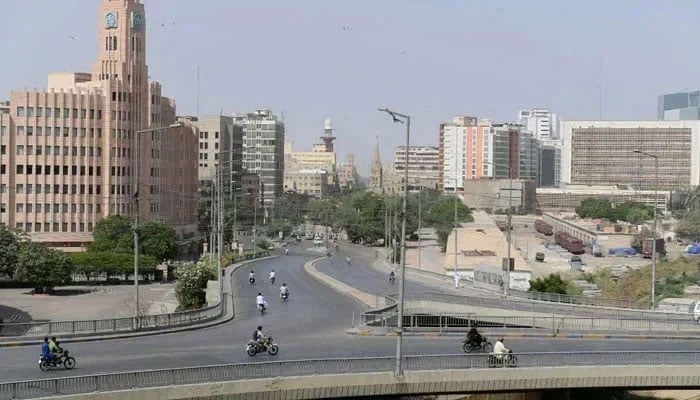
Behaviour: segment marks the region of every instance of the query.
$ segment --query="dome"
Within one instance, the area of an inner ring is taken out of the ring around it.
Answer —
[[[326,118],[324,122],[324,129],[327,130],[332,130],[332,122],[331,118]]]

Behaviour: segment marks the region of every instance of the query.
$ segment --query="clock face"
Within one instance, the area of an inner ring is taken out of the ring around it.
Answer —
[[[112,28],[116,27],[117,23],[116,17],[115,14],[110,12],[111,13],[107,13],[105,17],[105,24],[107,28]]]
[[[143,17],[139,14],[135,13],[133,16],[133,27],[137,29],[141,29],[143,25]]]

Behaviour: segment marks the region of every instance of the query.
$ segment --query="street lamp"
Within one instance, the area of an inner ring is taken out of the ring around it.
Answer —
[[[653,154],[636,149],[632,152],[644,156],[649,157],[654,159],[655,167],[654,201],[653,219],[652,236],[653,234],[652,255],[652,266],[651,289],[651,309],[655,310],[655,290],[656,268],[657,262],[656,258],[657,236],[656,228],[657,222],[658,176],[658,155]]]
[[[136,144],[135,153],[135,166],[134,170],[135,174],[135,180],[134,199],[135,211],[133,235],[134,245],[134,297],[135,301],[134,322],[134,326],[138,328],[139,308],[139,294],[138,279],[139,257],[139,216],[140,212],[139,203],[140,166],[140,134],[154,132],[181,127],[182,123],[176,123],[163,127],[151,128],[134,132]]]
[[[512,185],[513,181],[513,177],[511,165],[505,165],[484,161],[484,163],[493,166],[499,166],[507,168],[509,180],[507,222],[506,231],[507,247],[507,263],[504,276],[504,285],[503,292],[504,296],[508,296],[509,292],[510,277],[511,257],[512,210],[512,193],[513,189]],[[521,199],[522,197],[522,184],[521,186]]]
[[[450,178],[444,177],[444,181],[454,181],[454,245],[454,274],[455,288],[459,288],[459,283],[460,277],[458,271],[458,215],[457,208],[458,201],[457,186],[458,182],[457,178]]]
[[[395,374],[402,377],[402,338],[403,326],[404,290],[406,242],[406,221],[408,188],[408,154],[410,142],[410,116],[393,111],[387,108],[379,108],[379,112],[385,112],[390,115],[395,123],[406,123],[406,156],[404,160],[404,191],[402,207],[402,222],[401,245],[401,260],[399,274],[399,296],[396,335],[397,333],[396,363]]]

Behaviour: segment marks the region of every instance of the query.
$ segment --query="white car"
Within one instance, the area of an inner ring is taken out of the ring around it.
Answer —
[[[319,246],[323,244],[323,240],[321,238],[317,238],[314,240],[314,244],[317,246]]]

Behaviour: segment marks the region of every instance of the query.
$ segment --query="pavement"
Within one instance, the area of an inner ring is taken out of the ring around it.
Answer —
[[[42,373],[36,363],[40,346],[0,348],[0,382],[166,368],[172,368],[247,362],[265,362],[275,360],[391,356],[395,353],[395,338],[349,335],[344,333],[351,324],[358,305],[356,301],[326,286],[304,272],[304,264],[319,256],[292,245],[291,255],[257,262],[249,267],[260,277],[265,277],[273,268],[277,273],[277,283],[274,287],[265,279],[260,279],[253,287],[247,283],[248,268],[242,268],[233,273],[233,292],[235,296],[236,318],[229,322],[197,330],[163,335],[71,344],[68,348],[77,360],[77,368],[71,371],[59,370]],[[526,337],[507,338],[507,345],[517,351],[545,352],[552,351],[608,351],[679,350],[700,351],[700,342],[660,339],[639,340]],[[373,259],[360,254],[367,249],[340,246],[342,251],[352,255],[352,266],[361,271],[348,271],[343,255],[319,262],[319,269],[351,272],[351,277],[361,290],[367,292],[372,288],[383,294],[396,290],[385,276],[375,271],[374,275],[362,272],[362,263]],[[453,336],[407,336],[402,345],[407,355],[450,354],[461,352],[461,339]],[[245,344],[258,324],[280,345],[280,353],[275,357],[263,354],[252,357],[245,355]],[[269,298],[269,310],[264,316],[257,312],[254,299],[259,291]],[[289,302],[278,303],[279,286],[286,282],[290,289]],[[408,282],[413,288],[426,290],[421,284]]]

